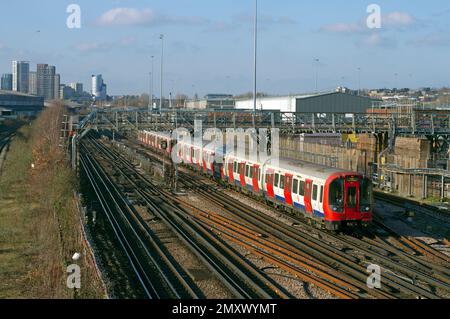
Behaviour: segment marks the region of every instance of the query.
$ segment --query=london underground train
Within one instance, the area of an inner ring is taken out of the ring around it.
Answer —
[[[276,165],[269,162],[259,162],[239,157],[231,152],[226,152],[226,147],[221,148],[182,140],[177,143],[178,155],[184,165],[190,166],[197,172],[211,176],[235,188],[252,194],[290,212],[303,215],[318,222],[330,230],[340,230],[346,227],[368,226],[372,222],[373,202],[372,182],[360,173],[352,172],[297,160],[281,158]],[[159,132],[147,132],[145,136],[149,136],[151,141],[161,136]],[[160,150],[159,146],[140,139],[143,144],[155,150]],[[169,145],[176,145],[172,140]]]

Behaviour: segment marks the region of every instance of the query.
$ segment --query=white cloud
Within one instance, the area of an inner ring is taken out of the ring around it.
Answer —
[[[104,26],[121,25],[141,25],[148,24],[155,20],[155,15],[151,9],[146,9],[140,10],[132,8],[114,8],[104,13],[97,21],[98,25]]]
[[[337,24],[326,25],[321,27],[321,31],[323,31],[331,33],[355,33],[363,31],[363,28],[361,24],[355,23],[335,23]]]
[[[401,27],[410,26],[416,23],[416,19],[414,17],[407,13],[403,12],[392,12],[382,17],[382,24],[389,27]]]
[[[374,33],[364,37],[360,40],[357,43],[358,46],[363,45],[371,47],[393,48],[397,46],[397,42],[393,39],[386,37],[381,36],[379,33]]]
[[[165,24],[197,25],[203,24],[208,22],[208,20],[200,17],[191,16],[183,17],[171,17],[155,13],[152,9],[148,8],[143,9],[129,8],[114,8],[104,13],[97,19],[96,24],[100,26],[153,26]]]
[[[382,23],[382,30],[402,30],[408,27],[414,26],[418,21],[411,15],[407,13],[403,12],[392,12],[382,16],[381,25]],[[366,24],[366,20],[360,20],[359,22],[347,23],[340,23],[325,25],[320,28],[321,31],[329,33],[355,34],[360,33],[368,33],[372,31],[372,29],[369,29]]]
[[[133,37],[127,37],[125,38],[119,39],[118,41],[114,42],[86,42],[75,45],[75,49],[82,53],[104,52],[115,49],[116,48],[123,48],[131,46],[135,44],[137,40]]]

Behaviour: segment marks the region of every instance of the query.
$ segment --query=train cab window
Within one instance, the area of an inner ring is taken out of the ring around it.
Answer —
[[[347,191],[347,197],[346,202],[347,208],[356,208],[356,203],[357,191],[356,187],[349,187]]]
[[[342,212],[343,208],[344,186],[344,182],[343,178],[339,178],[331,182],[329,189],[329,204],[332,209],[337,212]]]
[[[298,181],[299,180],[295,179],[293,181],[293,188],[292,192],[295,194],[298,194]]]
[[[320,191],[320,203],[323,203],[323,192],[324,188],[325,187],[321,186]]]
[[[318,190],[318,186],[314,184],[313,186],[312,199],[312,200],[317,201]]]
[[[300,181],[299,188],[299,194],[300,196],[304,196],[305,194],[305,183],[304,181]]]
[[[282,174],[280,177],[280,185],[279,187],[280,189],[284,189],[284,186],[285,178]]]
[[[277,187],[278,187],[278,184],[280,176],[277,172],[275,175],[275,177],[274,186]]]

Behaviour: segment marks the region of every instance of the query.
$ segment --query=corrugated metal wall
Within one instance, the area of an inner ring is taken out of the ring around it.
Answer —
[[[367,109],[372,108],[372,99],[344,93],[335,92],[337,93],[332,93],[323,95],[306,98],[297,98],[296,107],[297,112],[306,112],[323,113],[327,112],[340,113],[365,113]]]

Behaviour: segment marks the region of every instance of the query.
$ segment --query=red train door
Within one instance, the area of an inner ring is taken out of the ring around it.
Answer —
[[[242,186],[245,187],[246,187],[245,176],[245,169],[246,163],[244,162],[245,163],[240,163],[239,166],[240,181]]]
[[[272,171],[268,171],[266,177],[267,175],[267,182],[266,187],[268,195],[270,198],[274,198],[275,197],[273,185],[274,179],[274,172]]]
[[[202,158],[203,168],[206,174],[208,172],[207,163],[208,162],[204,159],[206,158],[207,160],[208,156],[208,153],[203,152],[205,153],[202,154]]]
[[[284,194],[286,202],[286,204],[293,206],[292,193],[292,189],[293,175],[289,174],[286,174],[285,179],[285,185]]]
[[[306,179],[305,184],[305,197],[304,195],[305,208],[306,212],[311,214],[313,213],[311,200],[312,194],[312,180]]]
[[[359,218],[359,182],[350,178],[347,177],[344,188],[345,188],[345,205],[346,219],[355,219]]]
[[[230,183],[233,183],[234,181],[234,174],[233,169],[234,161],[233,161],[230,163],[229,161],[228,166],[228,176]]]
[[[259,191],[259,186],[258,173],[259,167],[258,165],[254,165],[254,167],[252,167],[253,172],[252,176],[253,176],[252,180],[253,184],[253,187],[254,191],[258,193]]]

